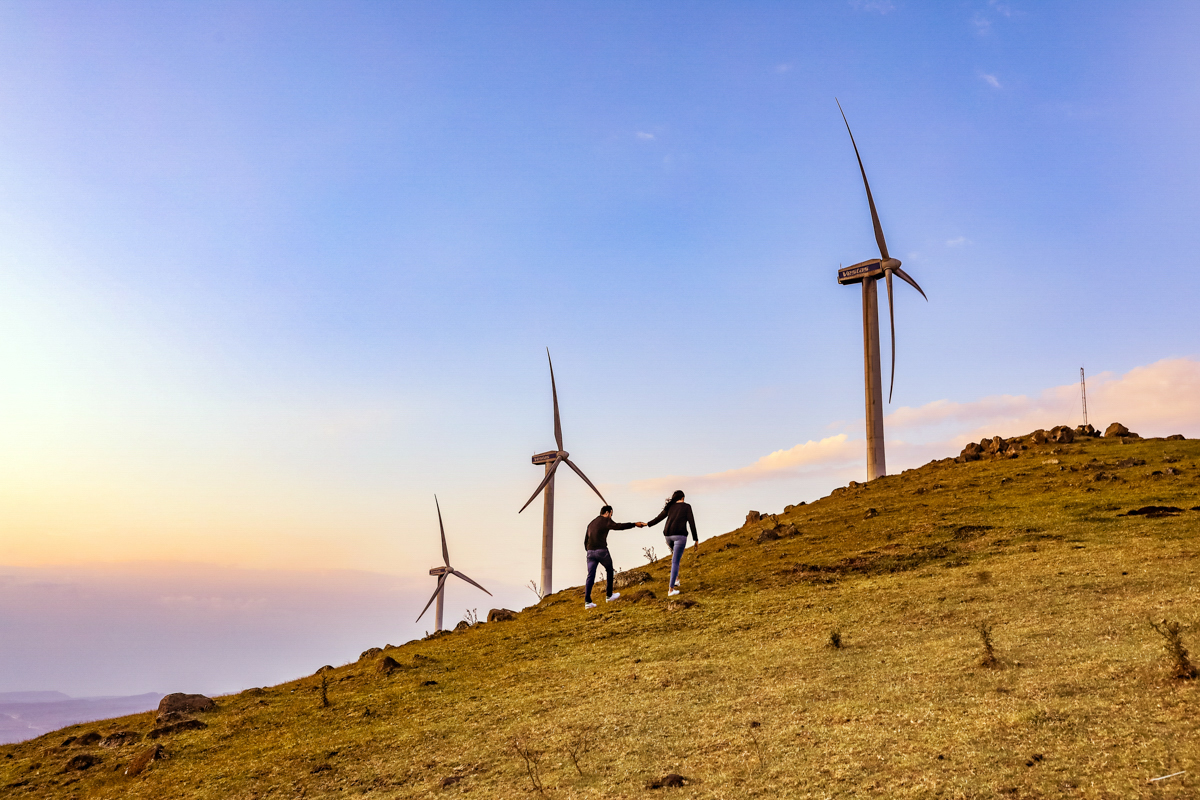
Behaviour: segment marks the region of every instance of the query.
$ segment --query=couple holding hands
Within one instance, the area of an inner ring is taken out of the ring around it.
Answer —
[[[664,535],[672,554],[668,596],[679,594],[678,574],[682,556],[686,546],[689,525],[693,540],[698,544],[698,537],[691,506],[684,501],[684,491],[676,490],[668,500],[660,513],[649,522],[639,522],[617,523],[612,520],[613,509],[608,504],[602,507],[599,515],[588,526],[585,538],[585,547],[587,555],[587,577],[585,587],[585,609],[595,608],[596,604],[592,602],[592,593],[597,567],[603,564],[607,575],[606,602],[612,602],[621,595],[613,593],[614,567],[607,543],[607,536],[610,531],[653,526],[665,519]]]

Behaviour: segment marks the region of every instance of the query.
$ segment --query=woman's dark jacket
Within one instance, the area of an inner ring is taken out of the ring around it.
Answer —
[[[661,513],[652,520],[647,522],[647,526],[654,526],[665,518],[666,522],[664,530],[664,536],[687,536],[689,525],[692,537],[698,543],[698,536],[691,506],[687,502],[679,501],[665,507]]]

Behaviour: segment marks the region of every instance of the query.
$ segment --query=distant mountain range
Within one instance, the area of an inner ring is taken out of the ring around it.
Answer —
[[[24,741],[72,724],[128,715],[154,709],[164,695],[149,693],[131,696],[73,698],[58,691],[31,691],[27,692],[0,692],[0,745]]]

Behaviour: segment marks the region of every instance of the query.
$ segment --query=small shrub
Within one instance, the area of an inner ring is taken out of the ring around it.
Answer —
[[[1189,654],[1182,641],[1182,634],[1184,627],[1178,622],[1164,619],[1158,623],[1148,619],[1150,627],[1164,638],[1166,650],[1174,663],[1174,670],[1173,677],[1181,679],[1193,679],[1197,677],[1197,670],[1190,660]]]
[[[996,668],[1001,666],[1002,662],[996,654],[992,637],[993,625],[988,622],[981,622],[976,626],[981,638],[983,649],[983,656],[980,661],[979,665],[986,668]]]
[[[842,638],[842,634],[840,630],[834,630],[830,632],[829,642],[829,646],[836,649],[840,649],[843,645]]]
[[[653,564],[657,562],[658,558],[655,551],[654,547],[643,547],[643,553],[649,564]]]
[[[526,588],[530,589],[537,597],[540,603],[544,596],[542,590],[538,586],[534,580],[530,580]]]
[[[520,738],[513,738],[510,742],[510,747],[522,761],[534,790],[544,797],[546,793],[540,777],[540,764],[543,753],[530,747]]]
[[[564,748],[580,776],[584,775],[580,762],[581,757],[589,751],[591,736],[596,726],[582,726],[572,730],[570,738]]]
[[[473,627],[479,623],[477,609],[467,609],[464,619],[468,626]]]

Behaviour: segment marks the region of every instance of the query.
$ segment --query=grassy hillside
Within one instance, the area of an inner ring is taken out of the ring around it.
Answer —
[[[492,623],[387,650],[401,666],[387,676],[376,671],[381,653],[324,673],[330,706],[321,706],[320,676],[218,699],[218,710],[194,715],[209,726],[158,738],[168,757],[131,778],[122,771],[148,741],[113,747],[60,745],[69,735],[151,730],[153,713],[75,727],[0,750],[0,796],[107,798],[423,797],[468,792],[473,796],[566,798],[871,796],[890,797],[1194,797],[1200,794],[1200,723],[1196,680],[1176,680],[1161,637],[1147,620],[1196,621],[1200,536],[1200,441],[1086,440],[1072,444],[1031,446],[1014,458],[940,462],[854,487],[702,543],[697,560],[689,550],[683,575],[688,608],[665,598],[666,562],[645,567],[652,580],[587,613],[578,587],[555,594],[511,621]],[[647,789],[647,784],[671,772],[689,779],[683,788]],[[1123,513],[1150,505],[1180,507],[1182,512],[1159,517]],[[980,625],[989,627],[997,663],[986,667]],[[63,767],[81,753],[101,759],[85,771]],[[1200,630],[1184,630],[1184,644],[1200,648]]]

